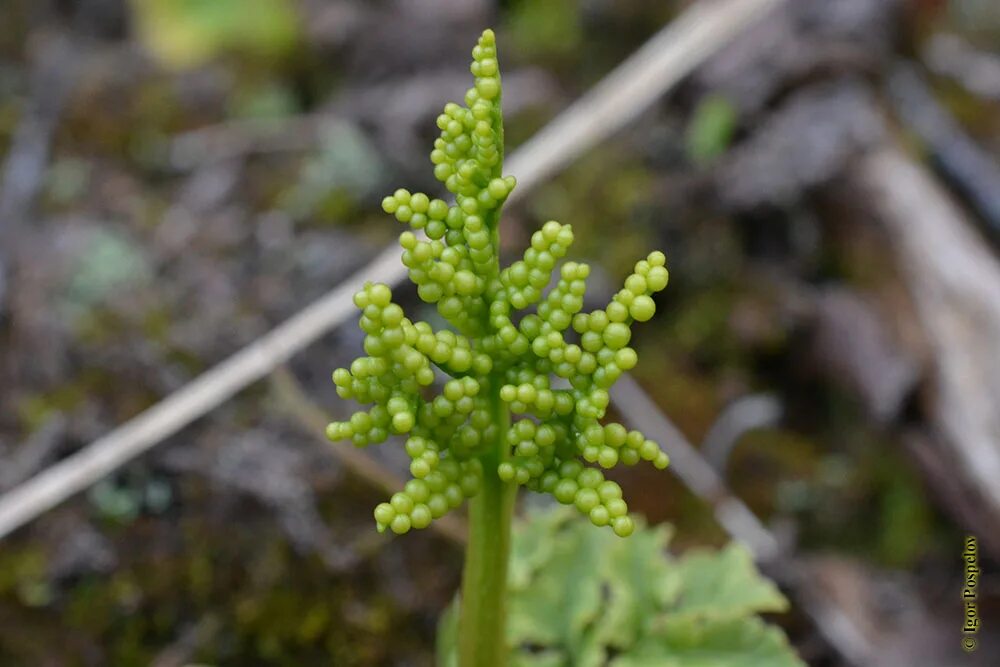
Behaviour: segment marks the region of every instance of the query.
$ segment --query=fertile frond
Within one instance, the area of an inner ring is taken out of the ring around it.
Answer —
[[[604,468],[646,460],[662,469],[668,460],[656,443],[619,424],[602,424],[613,382],[637,364],[637,353],[629,346],[632,322],[649,320],[656,310],[652,296],[669,282],[663,253],[654,252],[640,262],[605,309],[581,313],[589,266],[572,261],[559,265],[574,240],[572,226],[549,221],[533,234],[523,257],[501,271],[497,228],[500,210],[516,183],[512,176],[502,176],[503,132],[500,77],[494,33],[485,30],[473,52],[474,87],[465,94],[464,106],[450,102],[436,121],[441,133],[431,154],[435,176],[454,197],[454,203],[401,189],[382,200],[383,209],[414,230],[401,233],[402,260],[421,300],[433,304],[454,330],[434,330],[428,323],[409,320],[386,285],[369,283],[356,296],[366,356],[332,374],[339,396],[375,405],[327,428],[327,437],[364,446],[385,441],[391,435],[405,435],[413,480],[374,511],[378,529],[402,533],[424,527],[478,492],[485,474],[550,494],[624,537],[634,528],[619,486],[579,458]],[[436,394],[433,388],[436,368],[451,377]],[[498,453],[499,464],[483,465],[484,456]],[[509,425],[508,412],[520,416]],[[565,386],[556,389],[553,376]]]

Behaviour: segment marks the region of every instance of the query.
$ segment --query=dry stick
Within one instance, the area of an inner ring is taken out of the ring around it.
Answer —
[[[982,147],[966,133],[957,120],[936,99],[928,81],[922,76],[916,66],[908,63],[901,63],[895,67],[889,80],[889,91],[894,110],[904,123],[918,135],[935,159],[937,169],[965,198],[987,223],[991,232],[1000,238],[1000,166],[988,150]]]
[[[67,419],[64,415],[58,414],[49,419],[15,450],[5,457],[4,464],[0,471],[0,492],[10,489],[30,477],[44,466],[48,458],[55,453],[65,433]]]
[[[77,81],[83,59],[77,45],[70,36],[56,35],[39,50],[38,62],[33,65],[31,76],[31,96],[12,138],[11,144],[0,170],[0,240],[8,243],[16,234],[15,226],[25,223],[45,182],[45,171],[49,161],[54,134],[66,103]]]
[[[818,632],[839,654],[846,664],[858,667],[866,667],[878,663],[878,650],[858,624],[850,610],[830,599],[830,594],[821,587],[812,572],[800,562],[787,558],[778,560],[764,567],[764,572],[787,589],[796,606],[805,612]]]
[[[730,536],[744,544],[767,573],[786,587],[798,606],[809,616],[820,633],[848,664],[860,666],[872,664],[874,649],[848,614],[841,608],[829,602],[805,568],[788,553],[783,553],[782,545],[776,537],[744,503],[729,491],[722,477],[648,396],[635,379],[625,373],[610,390],[612,401],[625,419],[661,443],[671,459],[671,468],[692,492],[712,507],[716,520]]]
[[[813,624],[830,645],[851,665],[870,665],[874,650],[861,631],[844,610],[829,602],[804,567],[787,553],[783,553],[782,545],[776,537],[747,506],[744,502],[729,491],[722,477],[658,407],[630,375],[624,373],[611,389],[610,396],[617,409],[627,421],[661,443],[671,460],[671,468],[692,492],[711,507],[718,523],[731,537],[744,544],[767,573],[786,587],[800,608],[813,620]]]
[[[713,508],[716,519],[726,532],[743,543],[758,561],[769,561],[775,558],[780,550],[779,542],[744,503],[729,492],[723,480],[672,422],[665,416],[637,382],[629,374],[623,374],[609,392],[616,408],[629,423],[661,442],[671,461],[671,467],[689,489]]]
[[[752,394],[743,397],[727,406],[717,417],[702,441],[701,452],[708,463],[717,471],[723,471],[729,458],[741,435],[752,429],[762,429],[779,423],[783,415],[782,405],[776,397],[768,394]]]
[[[892,249],[902,269],[918,319],[932,354],[932,369],[928,381],[934,397],[929,407],[929,419],[938,444],[935,458],[948,461],[963,505],[976,513],[968,518],[984,532],[979,538],[1000,550],[996,527],[1000,521],[1000,393],[1000,262],[963,212],[925,169],[911,160],[899,147],[891,144],[870,152],[855,171],[872,205],[893,240]]]
[[[375,84],[367,84],[357,90],[346,89],[340,92],[338,102],[320,111],[277,119],[231,119],[175,135],[171,140],[166,158],[171,167],[178,170],[188,170],[220,162],[241,159],[253,154],[292,152],[315,149],[323,140],[325,134],[337,129],[353,127],[348,119],[364,116],[370,120],[375,112],[382,114],[374,120],[384,130],[390,124],[397,131],[414,134],[429,113],[439,113],[440,100],[468,79],[467,67],[423,74],[419,77],[403,81],[391,80]],[[503,73],[503,100],[505,113],[516,112],[546,96],[554,86],[549,77],[538,68],[518,68]]]
[[[151,663],[151,667],[181,667],[191,664],[190,659],[200,646],[206,644],[219,633],[221,626],[220,620],[217,616],[210,614],[203,617],[183,630],[179,637],[157,654]]]
[[[705,0],[696,3],[652,37],[636,52],[554,120],[542,129],[505,162],[505,171],[515,175],[522,196],[525,184],[536,185],[649,108],[661,95],[709,57],[725,46],[740,32],[763,17],[784,0]]]
[[[333,290],[261,338],[132,419],[8,493],[0,498],[0,539],[123,465],[222,403],[287,360],[291,356],[346,320],[355,310],[351,296],[373,275],[390,284],[400,283],[407,275],[394,246],[381,251],[371,263],[345,280]],[[652,104],[663,93],[743,29],[758,20],[783,0],[712,0],[693,5],[539,133],[511,155],[506,165],[509,172],[517,175],[520,185],[511,195],[515,199],[524,195],[530,188],[621,127]]]
[[[8,263],[15,262],[14,243],[20,228],[27,224],[44,184],[54,136],[65,105],[79,78],[78,73],[82,68],[83,57],[71,36],[58,35],[52,38],[39,49],[38,61],[32,68],[30,97],[12,138],[9,148],[0,168],[0,314],[4,310],[6,302]]]

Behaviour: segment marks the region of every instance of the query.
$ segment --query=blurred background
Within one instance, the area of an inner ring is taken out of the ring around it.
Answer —
[[[809,665],[993,665],[1000,648],[1000,4],[990,0],[796,0],[718,45],[704,62],[614,137],[595,145],[506,210],[502,237],[509,258],[549,218],[575,226],[575,257],[595,264],[594,305],[611,295],[636,259],[656,247],[665,250],[672,275],[654,320],[637,329],[638,381],[729,487],[772,531],[824,604],[826,622],[855,628],[837,638],[799,604],[778,621]],[[468,52],[484,26],[496,28],[502,61],[508,151],[522,144],[691,4],[648,0],[5,0],[0,3],[0,492],[9,490],[151,406],[320,297],[394,241],[400,230],[378,202],[398,186],[438,193],[428,159],[439,109],[469,86]],[[364,461],[340,456],[322,437],[323,420],[350,410],[334,393],[329,372],[356,357],[362,338],[352,319],[294,357],[286,366],[0,542],[0,665],[431,665],[436,618],[459,586],[462,548],[446,530],[390,539],[375,534],[371,511],[408,462],[401,446],[373,447]],[[634,510],[677,527],[674,549],[728,542],[711,504],[670,473],[641,467],[615,472]],[[961,654],[962,543],[967,534],[980,540],[980,651]],[[400,292],[412,315],[422,307],[408,287]]]

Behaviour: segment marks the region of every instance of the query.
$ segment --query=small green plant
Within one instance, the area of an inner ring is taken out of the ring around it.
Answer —
[[[375,406],[328,426],[327,437],[364,446],[383,442],[391,435],[404,435],[413,479],[374,511],[377,528],[400,534],[423,528],[469,499],[470,532],[462,584],[460,660],[463,666],[488,667],[506,664],[505,599],[512,512],[517,486],[552,495],[623,538],[635,529],[618,484],[605,478],[600,469],[646,460],[663,469],[669,461],[656,443],[618,423],[602,424],[613,383],[638,362],[630,343],[632,322],[649,320],[656,310],[652,295],[668,285],[664,254],[655,251],[640,262],[605,309],[582,313],[588,265],[570,261],[558,266],[574,239],[572,228],[550,220],[534,233],[521,259],[501,269],[498,234],[500,209],[515,185],[515,178],[503,175],[503,131],[500,76],[494,33],[486,30],[474,49],[471,70],[476,83],[465,95],[465,107],[450,102],[436,121],[441,133],[430,156],[436,177],[454,197],[454,203],[401,189],[383,200],[383,209],[414,229],[401,233],[402,259],[421,299],[433,305],[452,328],[435,331],[428,323],[408,319],[385,284],[369,283],[355,296],[367,355],[332,374],[339,396]],[[438,393],[432,388],[439,373],[448,377]]]
[[[732,103],[724,97],[717,95],[710,95],[700,102],[694,112],[686,136],[688,156],[696,163],[702,165],[708,164],[723,154],[729,147],[738,124],[738,112]]]
[[[617,540],[606,532],[593,530],[563,508],[529,512],[526,520],[515,526],[508,583],[510,665],[523,667],[803,667],[781,630],[763,623],[758,614],[786,611],[788,603],[774,585],[759,575],[748,552],[736,544],[717,551],[699,550],[675,559],[666,552],[671,531],[666,526],[646,527],[640,522],[629,540]],[[441,667],[455,667],[458,601],[444,615],[439,626],[438,663]]]

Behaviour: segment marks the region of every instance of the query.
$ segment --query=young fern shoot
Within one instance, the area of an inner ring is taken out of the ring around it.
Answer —
[[[503,131],[500,77],[494,33],[486,29],[472,52],[475,84],[465,95],[465,106],[449,102],[436,122],[441,131],[431,155],[435,176],[454,197],[454,203],[401,189],[382,200],[383,209],[414,229],[401,233],[402,259],[421,299],[434,305],[453,329],[435,330],[427,323],[408,319],[385,284],[369,283],[355,296],[367,355],[332,374],[339,396],[375,405],[327,428],[330,440],[351,440],[360,447],[383,442],[391,435],[404,435],[413,479],[374,511],[377,528],[400,534],[425,527],[470,498],[470,533],[461,600],[462,665],[497,666],[504,661],[503,604],[514,495],[518,486],[549,494],[623,537],[634,531],[619,484],[605,478],[601,469],[646,460],[663,469],[669,461],[656,443],[618,423],[602,424],[613,382],[637,364],[636,351],[629,346],[632,322],[649,320],[656,310],[652,295],[666,287],[669,278],[663,253],[653,252],[640,262],[605,309],[581,313],[589,268],[585,263],[561,261],[575,238],[571,226],[549,221],[533,234],[523,257],[501,270],[499,260],[498,224],[501,207],[515,185],[515,178],[503,175]],[[451,378],[435,393],[435,366]],[[555,286],[546,291],[557,270]]]

